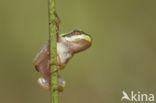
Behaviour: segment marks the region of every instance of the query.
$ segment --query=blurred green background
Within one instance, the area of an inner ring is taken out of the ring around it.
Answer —
[[[156,45],[156,1],[154,0],[87,0],[57,0],[57,11],[61,20],[60,29],[60,33],[69,32],[76,28],[80,28],[91,35],[94,38],[92,47],[88,49],[88,50],[74,56],[67,66],[65,70],[60,72],[62,76],[67,82],[67,86],[62,94],[60,94],[60,103],[121,103],[122,90],[129,92],[133,90],[135,92],[139,91],[143,93],[151,93],[156,94]],[[40,87],[36,81],[41,76],[40,73],[36,72],[32,64],[34,58],[39,49],[48,39],[48,23],[47,0],[0,0],[0,103],[49,103],[49,92]]]

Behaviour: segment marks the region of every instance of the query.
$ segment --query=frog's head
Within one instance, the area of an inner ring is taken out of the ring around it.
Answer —
[[[85,33],[86,32],[84,32],[80,30],[75,30],[71,32],[71,33],[59,35],[66,41],[66,43],[73,53],[76,53],[86,49],[90,47],[92,42],[92,39],[90,35]]]

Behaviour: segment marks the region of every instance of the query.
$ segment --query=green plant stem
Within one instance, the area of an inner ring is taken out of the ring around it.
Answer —
[[[54,71],[57,67],[57,37],[58,27],[57,27],[58,25],[56,21],[57,21],[57,17],[55,11],[56,7],[55,9],[55,0],[48,0],[49,12],[49,32],[50,48],[50,63],[51,63],[50,67],[50,71]],[[52,73],[50,77],[51,81],[51,90],[50,88],[51,95],[50,100],[51,98],[51,103],[59,103],[59,98],[58,83],[58,71],[56,71]]]

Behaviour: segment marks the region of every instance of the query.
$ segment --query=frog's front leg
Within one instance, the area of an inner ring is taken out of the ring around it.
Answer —
[[[43,79],[42,77],[38,79],[38,83],[44,88],[50,90],[50,82],[44,78]],[[62,79],[60,75],[58,78],[58,84],[59,82],[58,86],[59,84],[58,91],[61,92],[64,90],[66,84],[65,80]]]
[[[59,54],[57,54],[57,63],[51,62],[50,61],[50,65],[56,65],[58,67],[54,69],[51,71],[51,74],[57,71],[62,70],[65,68],[66,64],[62,64],[61,62],[61,58]]]
[[[52,64],[57,66],[58,67],[54,69],[49,73],[54,74],[52,73],[56,72],[60,70],[63,70],[65,68],[65,64],[60,65],[54,64]]]

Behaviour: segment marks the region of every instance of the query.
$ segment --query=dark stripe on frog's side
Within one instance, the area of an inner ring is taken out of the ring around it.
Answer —
[[[79,35],[83,34],[89,36],[89,35],[82,31],[78,30],[74,30],[74,31],[68,34],[63,35],[62,37],[70,37],[75,35]]]

